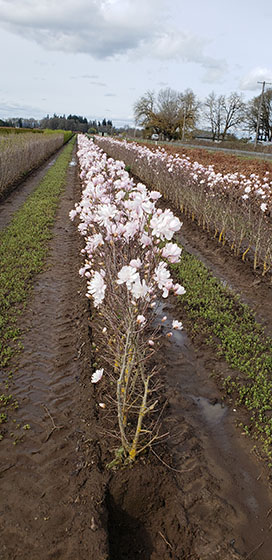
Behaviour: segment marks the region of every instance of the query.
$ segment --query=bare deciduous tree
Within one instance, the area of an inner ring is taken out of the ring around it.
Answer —
[[[268,89],[264,94],[263,101],[261,109],[260,122],[260,135],[264,140],[271,141],[272,139],[272,89]],[[250,100],[247,106],[246,115],[246,121],[249,131],[255,133],[257,126],[258,113],[261,100],[261,95],[259,95]]]
[[[235,92],[228,97],[222,95],[216,96],[213,91],[205,100],[203,105],[204,111],[204,115],[211,128],[213,140],[224,140],[227,134],[231,129],[236,127],[244,121],[245,117],[245,104],[243,101],[242,96]]]

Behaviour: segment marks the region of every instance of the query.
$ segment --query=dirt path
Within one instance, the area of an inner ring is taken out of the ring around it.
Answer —
[[[103,477],[100,473],[95,443],[97,438],[95,433],[94,404],[84,388],[84,380],[89,374],[89,349],[87,300],[84,296],[84,288],[78,276],[79,258],[79,240],[75,227],[69,220],[68,213],[79,196],[79,187],[76,177],[76,167],[69,167],[67,188],[59,209],[50,249],[47,270],[38,276],[30,303],[23,319],[24,334],[23,341],[24,350],[20,355],[13,394],[19,399],[20,406],[15,416],[16,424],[30,425],[30,430],[26,430],[24,441],[14,446],[10,438],[3,439],[0,446],[1,524],[0,559],[5,560],[17,559],[38,560],[55,558],[66,559],[95,559],[98,548],[103,555],[106,539],[104,531],[98,527],[97,515],[102,506],[97,506],[103,496]]]
[[[6,227],[10,221],[15,211],[17,211],[20,207],[25,201],[28,195],[32,193],[44,176],[50,168],[55,162],[57,158],[63,150],[64,146],[63,146],[35,171],[31,172],[29,176],[25,180],[20,182],[19,184],[5,199],[0,202],[0,230]]]
[[[202,559],[223,558],[230,544],[232,549],[245,557],[260,544],[260,550],[250,557],[256,560],[270,560],[272,545],[271,519],[272,494],[269,490],[264,468],[251,455],[253,443],[238,436],[236,425],[236,411],[222,402],[220,394],[209,375],[215,365],[213,353],[197,351],[184,331],[174,331],[171,343],[165,342],[162,352],[162,362],[167,373],[167,390],[169,401],[169,413],[165,424],[171,434],[169,445],[175,468],[181,471],[177,476],[177,483],[185,494],[186,513],[191,522],[200,529],[193,543]],[[168,318],[164,326],[165,332],[169,331],[177,310],[172,305],[164,305],[157,311],[160,319],[166,314]],[[222,373],[228,369],[223,360],[218,366]]]
[[[17,424],[28,426],[23,441],[13,446],[13,437],[5,438],[0,445],[0,481],[1,491],[0,524],[1,531],[0,560],[171,560],[271,560],[272,538],[272,498],[262,469],[250,452],[251,444],[238,435],[235,425],[235,412],[221,406],[220,395],[209,376],[215,358],[203,350],[196,350],[184,332],[176,333],[173,343],[165,342],[159,357],[165,379],[165,391],[169,402],[164,421],[166,430],[170,432],[167,446],[154,447],[155,453],[137,462],[134,468],[108,473],[104,466],[112,457],[112,442],[100,431],[107,428],[107,412],[98,407],[99,390],[90,384],[90,329],[88,304],[82,280],[78,277],[80,242],[75,226],[68,218],[68,213],[80,196],[77,168],[71,165],[68,172],[67,187],[58,212],[46,270],[37,278],[32,297],[22,321],[25,331],[23,341],[24,349],[17,362],[18,370],[12,392],[20,400],[20,407],[14,414],[14,434]],[[205,254],[205,239],[197,245],[197,233],[192,232],[191,251],[203,248],[203,255],[221,275],[213,259],[215,251]],[[167,309],[159,308],[158,315],[167,312],[168,320],[176,313],[171,306]],[[235,272],[236,278],[242,283],[239,272]],[[13,205],[9,203],[9,220]],[[264,312],[260,302],[259,311]]]

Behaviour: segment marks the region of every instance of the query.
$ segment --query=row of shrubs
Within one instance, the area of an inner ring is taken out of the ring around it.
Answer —
[[[72,137],[73,133],[69,131],[61,131],[55,132],[50,131],[50,133],[36,134],[35,132],[31,132],[16,134],[7,134],[0,136],[0,199],[4,197],[13,187],[17,182],[21,180],[30,172],[37,167],[57,150]]]
[[[32,133],[41,133],[41,134],[45,131],[42,129],[23,128],[7,127],[3,127],[0,127],[0,135],[13,134]]]
[[[255,269],[259,269],[263,275],[272,270],[272,181],[268,172],[263,177],[252,173],[249,178],[240,173],[220,173],[215,171],[213,165],[205,166],[185,155],[169,153],[161,147],[155,150],[151,150],[146,146],[133,142],[128,143],[111,138],[98,138],[94,141],[110,156],[124,161],[138,178],[153,189],[159,190],[165,199],[170,201],[178,209],[193,220],[211,236],[218,239],[223,245],[228,244],[236,256],[241,256],[243,260],[250,258]]]

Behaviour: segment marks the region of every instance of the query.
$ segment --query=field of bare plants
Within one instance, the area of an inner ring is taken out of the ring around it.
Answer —
[[[20,180],[28,173],[39,166],[41,163],[62,146],[66,138],[62,132],[37,134],[29,132],[18,134],[2,134],[0,130],[0,199],[4,196],[16,182]]]

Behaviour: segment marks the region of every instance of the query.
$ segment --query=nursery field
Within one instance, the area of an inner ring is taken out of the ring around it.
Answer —
[[[173,146],[165,143],[163,147],[167,153],[175,155],[176,154],[182,155],[182,153],[205,166],[213,165],[216,174],[217,172],[223,174],[237,172],[243,174],[248,178],[253,173],[262,177],[269,173],[270,181],[272,177],[272,163],[268,160],[261,160],[257,158],[246,156],[239,156],[229,153],[221,153],[209,147],[209,150],[199,147],[191,148],[184,146]],[[151,144],[146,144],[149,149]]]
[[[116,151],[110,158],[86,137],[78,136],[77,155],[69,143],[35,188],[31,177],[21,186],[22,196],[11,195],[1,206],[1,264],[6,263],[2,332],[0,479],[1,483],[1,559],[41,560],[50,558],[92,560],[155,560],[176,558],[187,560],[271,560],[272,533],[271,452],[271,340],[272,310],[268,305],[271,289],[269,270],[262,276],[265,265],[255,270],[250,261],[237,260],[213,235],[210,240],[187,211],[183,224],[173,201],[164,199],[128,174]],[[254,207],[270,203],[269,198],[251,201]],[[265,222],[269,219],[268,206],[260,215]],[[257,312],[257,323],[251,309]]]
[[[13,129],[8,129],[0,128],[0,201],[9,192],[29,173],[34,169],[38,168],[41,164],[44,161],[72,137],[72,133],[64,131],[36,131],[26,132],[22,129],[17,130],[23,130],[20,134],[13,132]]]
[[[243,165],[243,173],[231,165],[232,156],[219,156],[204,152],[201,157],[205,159],[205,164],[195,159],[195,151],[192,158],[180,152],[170,153],[164,148],[151,149],[140,144],[112,139],[97,138],[96,142],[106,150],[108,154],[124,160],[134,174],[141,180],[160,191],[164,198],[173,204],[176,209],[197,223],[199,227],[207,232],[207,236],[217,238],[220,244],[229,246],[234,256],[245,260],[249,258],[255,271],[259,270],[262,275],[271,274],[272,256],[272,221],[271,216],[272,194],[271,167],[253,162],[253,168],[257,167],[259,172],[250,172],[245,161]],[[220,163],[216,165],[218,159],[223,163],[220,171]],[[228,170],[224,171],[224,165],[229,165]]]

